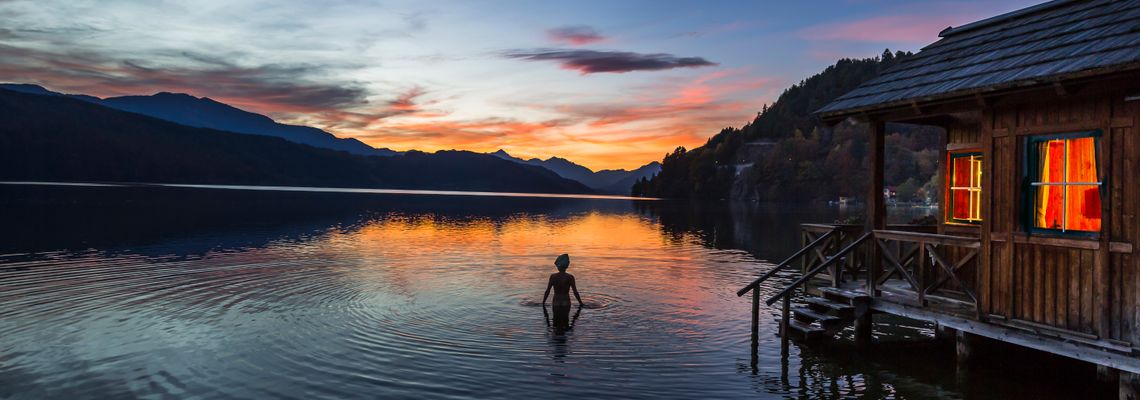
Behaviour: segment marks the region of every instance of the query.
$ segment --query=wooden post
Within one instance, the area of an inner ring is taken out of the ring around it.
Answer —
[[[956,334],[954,329],[937,323],[934,332],[934,336],[937,341],[945,343],[955,340]]]
[[[855,337],[856,346],[865,347],[872,343],[873,321],[872,311],[868,309],[861,315],[854,320]]]
[[[956,332],[956,358],[958,369],[964,369],[968,367],[974,356],[977,338],[972,334],[960,330]]]
[[[789,353],[789,339],[790,307],[791,292],[783,297],[781,328],[781,355],[786,357]]]
[[[885,228],[884,172],[885,132],[885,122],[872,119],[869,123],[869,164],[871,182],[866,203],[866,232]],[[876,284],[881,268],[881,249],[876,244],[870,247],[867,280],[867,294],[873,297],[878,295]]]
[[[1103,384],[1116,384],[1119,377],[1119,371],[1113,368],[1107,366],[1101,365],[1097,365],[1096,374],[1096,380]]]
[[[754,368],[758,362],[758,329],[759,309],[760,301],[759,286],[757,286],[752,288],[752,307],[751,330],[751,358]]]
[[[1120,371],[1119,376],[1119,400],[1140,400],[1140,374]]]
[[[925,269],[925,260],[927,257],[926,241],[920,240],[916,243],[918,247],[914,264],[916,279],[919,287],[917,291],[918,303],[921,306],[926,306],[925,291],[927,286]]]

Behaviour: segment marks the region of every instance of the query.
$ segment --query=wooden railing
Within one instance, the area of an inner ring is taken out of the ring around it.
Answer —
[[[826,277],[830,286],[839,287],[857,282],[865,282],[860,288],[869,296],[887,301],[897,301],[920,307],[927,307],[931,298],[936,297],[940,303],[952,302],[969,307],[976,316],[978,311],[972,272],[976,270],[981,241],[975,238],[935,234],[936,226],[890,225],[889,229],[866,232],[858,225],[803,224],[801,228],[804,247],[737,292],[738,297],[752,291],[752,340],[756,347],[759,310],[759,285],[798,258],[802,260],[802,275],[764,302],[770,306],[783,299],[781,333],[786,339],[791,296],[794,292],[818,277]],[[876,257],[879,268],[872,268]],[[890,296],[883,296],[884,289]]]
[[[864,228],[860,225],[836,225],[814,224],[801,224],[801,242],[806,243],[820,237],[821,232],[833,233],[829,241],[818,246],[809,254],[803,256],[801,262],[801,273],[806,273],[823,263],[834,254],[864,233]],[[833,286],[838,286],[843,280],[844,273],[858,270],[862,268],[861,264],[866,258],[855,256],[845,258],[833,264],[819,275],[831,281]]]
[[[894,279],[905,283],[904,291],[900,294],[913,296],[914,305],[926,307],[930,296],[936,295],[943,299],[965,302],[974,308],[972,311],[977,312],[977,297],[974,292],[974,274],[981,245],[978,239],[965,237],[884,230],[875,230],[874,237],[882,258],[883,271],[870,279],[876,286],[871,290],[880,290],[889,280]]]
[[[771,277],[784,268],[790,265],[796,259],[814,250],[818,254],[820,247],[827,246],[832,242],[832,237],[837,235],[840,231],[833,229],[823,234],[783,261],[772,268],[752,282],[741,289],[737,293],[738,297],[742,296],[750,290],[754,290],[758,285]]]
[[[752,362],[754,366],[757,361],[758,333],[759,310],[760,294],[758,289],[760,284],[773,276],[781,270],[792,264],[793,261],[822,245],[831,243],[832,237],[838,234],[839,229],[832,229],[823,233],[789,257],[766,272],[749,284],[737,291],[738,298],[751,291],[752,293],[751,340],[753,349],[752,354],[753,357]],[[785,304],[785,314],[784,321],[786,326],[789,304]]]
[[[830,267],[847,258],[847,256],[852,254],[866,242],[873,237],[873,232],[868,232],[859,237],[822,263],[809,271],[777,293],[766,300],[766,305],[771,305],[782,298],[785,299],[785,309],[787,301],[795,290],[806,283],[817,275]]]

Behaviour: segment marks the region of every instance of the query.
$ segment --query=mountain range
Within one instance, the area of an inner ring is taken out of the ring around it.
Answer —
[[[282,138],[290,142],[366,156],[396,156],[402,154],[386,148],[374,148],[353,138],[339,138],[332,134],[312,127],[281,124],[264,115],[249,112],[206,97],[197,97],[186,94],[163,92],[148,96],[126,96],[102,98],[81,94],[68,94],[53,92],[37,84],[0,84],[0,89],[29,94],[67,98],[95,104],[113,109],[147,116],[191,127],[204,128],[222,131]],[[502,150],[488,155],[516,163],[544,168],[564,178],[576,181],[599,193],[628,195],[633,184],[642,178],[650,178],[661,170],[661,164],[655,161],[631,171],[620,169],[595,171],[566,159],[558,157],[551,157],[545,160],[534,158],[528,160],[511,156]]]
[[[266,116],[242,110],[206,97],[199,98],[187,94],[163,92],[148,96],[126,96],[102,98],[79,94],[66,94],[54,92],[37,85],[25,84],[0,84],[0,88],[31,94],[68,97],[101,105],[116,109],[150,116],[184,125],[240,133],[279,137],[291,142],[363,155],[391,156],[397,153],[387,148],[376,149],[354,138],[339,138],[332,134],[313,127],[290,125],[278,123]]]
[[[155,182],[172,183],[299,186],[563,193],[593,193],[586,185],[561,177],[546,169],[468,151],[410,152],[389,156],[367,156],[291,142],[279,137],[247,134],[190,126],[106,106],[88,99],[57,95],[30,94],[0,88],[0,181]]]
[[[551,157],[545,160],[537,158],[525,159],[515,157],[500,148],[498,151],[489,154],[503,159],[525,164],[543,167],[565,178],[577,181],[601,193],[629,195],[632,185],[642,178],[651,178],[661,170],[661,163],[654,161],[633,170],[617,169],[595,171],[566,159],[558,157]]]

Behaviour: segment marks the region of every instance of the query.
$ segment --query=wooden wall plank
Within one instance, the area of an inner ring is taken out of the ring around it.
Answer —
[[[1135,283],[1135,272],[1132,266],[1132,256],[1127,254],[1119,254],[1117,265],[1121,272],[1120,277],[1121,296],[1118,301],[1120,304],[1120,318],[1118,322],[1120,329],[1118,340],[1131,341],[1135,328],[1133,316],[1135,312],[1134,308],[1136,288]]]
[[[1056,284],[1056,276],[1055,272],[1056,264],[1056,254],[1060,253],[1059,249],[1051,248],[1045,248],[1043,251],[1044,260],[1042,261],[1043,269],[1043,279],[1041,284],[1043,291],[1043,302],[1042,306],[1043,322],[1054,327],[1056,322],[1055,315],[1055,296],[1054,291]]]
[[[1056,278],[1054,282],[1055,286],[1055,326],[1068,327],[1068,303],[1069,268],[1067,264],[1068,258],[1068,251],[1059,248],[1055,253],[1054,257]]]
[[[1073,249],[1069,249],[1068,254],[1067,262],[1070,272],[1068,310],[1069,321],[1067,325],[1069,329],[1078,331],[1081,330],[1081,284],[1082,280],[1081,275],[1079,250]]]
[[[1093,305],[1094,301],[1093,296],[1094,290],[1093,286],[1094,282],[1093,275],[1093,255],[1091,250],[1080,250],[1081,264],[1081,327],[1080,331],[1088,333],[1096,333],[1095,324],[1098,320],[1095,316]]]
[[[1013,301],[1013,307],[1016,311],[1013,316],[1023,319],[1028,319],[1029,309],[1027,303],[1028,297],[1025,293],[1025,282],[1028,275],[1024,273],[1029,270],[1025,268],[1027,259],[1026,253],[1024,249],[1026,245],[1012,244],[1013,252],[1013,279],[1009,285],[1012,289]]]
[[[1110,256],[1109,275],[1110,297],[1113,299],[1121,299],[1122,279],[1123,281],[1122,271],[1119,264],[1120,258],[1120,254],[1115,254]],[[1119,322],[1121,319],[1121,304],[1118,300],[1110,302],[1109,321],[1110,322],[1109,337],[1116,339],[1121,338],[1121,328]]]

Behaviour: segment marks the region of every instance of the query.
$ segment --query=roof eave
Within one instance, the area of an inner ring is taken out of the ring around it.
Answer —
[[[924,108],[936,103],[965,99],[980,96],[990,96],[1013,90],[1019,90],[1057,83],[1062,83],[1078,79],[1092,78],[1120,73],[1125,73],[1140,70],[1140,62],[1134,62],[1105,67],[1072,72],[1071,73],[1014,81],[1001,84],[961,90],[936,95],[898,100],[844,109],[822,112],[818,111],[813,113],[826,123],[834,124],[851,117],[870,115],[895,110],[906,107],[915,107]]]

